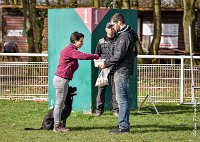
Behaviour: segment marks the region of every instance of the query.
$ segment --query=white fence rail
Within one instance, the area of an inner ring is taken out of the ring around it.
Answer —
[[[20,99],[33,100],[42,99],[47,100],[48,98],[48,62],[1,62],[0,65],[0,99]],[[42,57],[46,57],[49,55],[47,54],[41,54],[21,53],[0,53],[0,57],[13,56],[18,56],[23,57],[21,56],[28,57],[38,57],[38,56]]]
[[[189,64],[184,64],[185,59],[189,59],[191,57],[189,56],[179,56],[151,55],[138,55],[138,58],[161,59],[169,59],[171,60],[171,64],[139,64],[138,67],[138,97],[139,101],[143,99],[148,95],[152,96],[153,97],[155,102],[175,102],[180,103],[191,102],[191,69]],[[194,74],[195,86],[198,87],[200,86],[200,66],[196,65],[195,67],[194,65]],[[200,90],[195,90],[195,96],[197,101],[199,102],[200,100]],[[180,60],[180,64],[173,64],[173,63],[175,59]],[[200,61],[200,56],[194,56],[194,59]]]
[[[190,65],[184,64],[185,59],[189,59],[189,56],[173,56],[155,55],[157,56],[149,55],[138,55],[138,58],[147,58],[154,59],[152,58],[163,59],[168,59],[172,60],[172,64],[138,64],[138,100],[141,101],[148,95],[154,98],[154,102],[176,102],[178,103],[191,102],[191,84],[190,69]],[[0,62],[0,99],[28,99],[32,100],[39,99],[48,99],[48,62]],[[5,56],[38,56],[47,57],[49,54],[40,54],[14,53],[16,54],[8,53],[0,53],[0,57]],[[194,66],[195,87],[200,87],[200,78],[199,80],[200,72],[200,66]],[[197,101],[200,102],[200,90],[195,90],[195,96]],[[173,64],[173,59],[180,60],[180,64]],[[200,61],[200,56],[196,56],[194,58]]]

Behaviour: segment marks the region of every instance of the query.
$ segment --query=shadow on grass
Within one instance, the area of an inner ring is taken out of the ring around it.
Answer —
[[[193,106],[191,105],[175,105],[177,106],[171,105],[159,105],[161,104],[157,105],[155,103],[155,105],[157,109],[160,114],[177,114],[190,113],[194,111]],[[153,105],[149,104],[146,107],[146,105],[142,107],[141,108],[139,111],[131,111],[131,114],[137,114],[135,115],[139,114],[143,115],[151,113],[154,113],[152,114],[156,113],[155,109],[154,109]]]
[[[131,133],[136,133],[134,132],[140,133],[155,132],[159,132],[176,131],[192,131],[193,129],[193,128],[186,125],[181,125],[177,126],[173,125],[157,125],[154,124],[150,125],[131,125],[130,128]],[[78,126],[80,127],[71,127],[70,130],[73,131],[82,131],[99,130],[106,130],[111,131],[109,130],[113,129],[118,127],[110,126],[106,126],[108,127],[103,126],[97,127],[84,127]]]
[[[155,132],[161,132],[176,131],[192,131],[193,129],[193,127],[190,127],[186,125],[178,125],[180,126],[174,125],[157,125],[154,124],[150,125],[135,125],[130,127],[132,131],[133,130],[134,130],[134,132],[140,133]],[[138,130],[135,130],[133,129],[137,129]]]
[[[131,125],[130,128],[130,133],[140,133],[157,132],[161,132],[178,131],[191,131],[194,129],[191,127],[189,127],[185,125],[176,126],[174,125]],[[105,130],[109,131],[115,128],[116,128],[118,127],[111,126],[107,126],[93,127],[89,127],[79,126],[77,127],[69,127],[69,128],[71,132],[82,131],[100,130]],[[41,130],[35,129],[33,130],[36,130],[41,131]],[[42,130],[43,131],[49,131],[47,130]]]

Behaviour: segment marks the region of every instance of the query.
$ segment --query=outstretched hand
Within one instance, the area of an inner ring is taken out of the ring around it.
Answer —
[[[95,59],[98,60],[100,58],[98,54],[94,54]]]

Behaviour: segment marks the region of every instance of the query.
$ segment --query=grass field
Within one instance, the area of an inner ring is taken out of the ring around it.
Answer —
[[[117,126],[117,118],[113,116],[111,112],[106,112],[103,116],[99,117],[95,117],[94,115],[83,114],[80,112],[73,112],[67,121],[67,125],[71,131],[66,133],[55,133],[52,131],[38,130],[28,131],[23,128],[40,128],[43,119],[48,110],[47,109],[47,102],[12,101],[0,100],[0,116],[1,120],[0,125],[0,142],[200,142],[200,130],[197,130],[197,137],[193,136],[192,132],[193,128],[193,107],[190,105],[162,104],[157,105],[157,108],[161,115],[154,114],[147,109],[150,104],[145,104],[142,110],[138,112],[131,111],[130,119],[131,127],[131,133],[127,134],[110,134],[109,130]],[[197,118],[199,126],[200,119]],[[200,117],[198,113],[198,117]]]

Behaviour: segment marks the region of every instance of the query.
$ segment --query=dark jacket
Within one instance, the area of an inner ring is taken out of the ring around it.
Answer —
[[[104,36],[106,37],[100,39],[96,47],[96,49],[95,53],[99,55],[102,59],[106,59],[107,60],[113,56],[114,54],[114,50],[116,45],[117,37],[118,36],[111,37],[111,38],[107,36]],[[112,73],[114,72],[114,69],[113,69],[109,72]]]
[[[78,51],[77,47],[72,44],[70,44],[70,45],[63,49],[60,54],[60,58],[58,67],[56,72],[55,75],[60,77],[63,78],[71,80],[73,77],[74,72],[78,69],[79,64],[78,63],[78,59],[83,60],[88,60],[99,59],[99,56],[95,54],[89,54],[83,53],[79,51]]]
[[[137,33],[134,31],[133,30],[130,26],[126,25],[125,27],[121,29],[118,33],[118,38],[116,42],[116,46],[115,48],[114,55],[109,59],[105,61],[105,66],[108,67],[114,65],[116,66],[116,70],[117,72],[129,75],[131,75],[133,74],[134,66],[134,60],[135,56],[137,56],[136,42],[138,39]]]
[[[96,47],[96,49],[95,53],[97,54],[102,58],[107,60],[108,59],[112,56],[114,55],[114,50],[116,43],[117,38],[116,36],[111,38],[110,38],[106,36],[105,37],[100,39]]]

